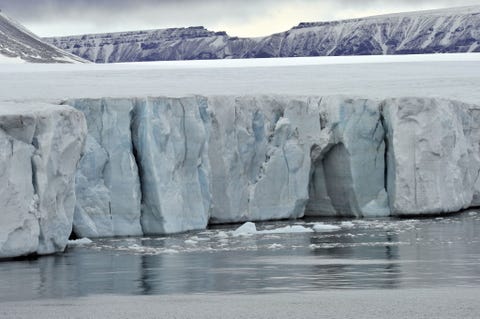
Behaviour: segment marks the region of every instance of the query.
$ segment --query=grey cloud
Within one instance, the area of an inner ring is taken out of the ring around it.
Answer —
[[[160,28],[177,26],[204,25],[211,28],[220,25],[237,24],[247,24],[263,18],[280,6],[291,6],[297,8],[314,4],[322,4],[338,14],[322,15],[319,11],[317,21],[326,19],[330,16],[340,16],[344,10],[371,10],[381,8],[385,8],[393,11],[429,7],[442,7],[478,4],[478,0],[458,0],[453,3],[449,0],[399,0],[395,1],[377,0],[246,0],[242,1],[234,0],[89,0],[0,0],[0,8],[14,18],[32,28],[35,33],[35,27],[43,27],[43,32],[52,35],[62,34],[62,27],[75,28],[79,33],[96,31],[101,32],[139,29],[144,28]],[[302,17],[294,17],[298,22],[303,21]]]

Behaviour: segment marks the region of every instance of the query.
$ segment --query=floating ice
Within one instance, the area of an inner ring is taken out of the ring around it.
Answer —
[[[279,249],[285,247],[281,244],[275,243],[270,245],[267,247],[270,249]]]
[[[68,246],[72,246],[87,245],[92,243],[93,241],[86,237],[84,237],[79,239],[73,240],[68,240]]]
[[[222,239],[225,239],[229,237],[229,235],[224,231],[219,231],[214,237]]]
[[[343,228],[352,228],[356,225],[352,222],[346,221],[345,222],[341,222],[340,226]]]
[[[249,235],[258,234],[276,234],[299,233],[309,233],[314,231],[310,228],[304,227],[300,225],[290,225],[283,227],[273,229],[263,230],[257,230],[255,224],[251,222],[246,222],[232,233],[234,237],[235,236]]]
[[[310,228],[305,227],[298,225],[293,225],[291,226],[287,226],[279,228],[268,230],[257,231],[257,234],[279,234],[298,233],[310,233],[314,231]]]
[[[256,234],[257,232],[256,226],[255,223],[251,222],[246,222],[234,231],[233,231],[232,235],[235,236],[240,236]]]
[[[338,226],[321,223],[315,223],[313,226],[313,231],[318,232],[330,232],[337,231],[341,229],[342,228]]]

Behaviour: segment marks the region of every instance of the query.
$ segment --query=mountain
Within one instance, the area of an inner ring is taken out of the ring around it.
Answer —
[[[72,54],[59,49],[46,42],[32,33],[20,24],[4,14],[0,11],[0,63],[32,62],[33,63],[69,63],[86,62],[86,61]]]
[[[258,38],[244,38],[232,37],[223,32],[214,32],[201,27],[175,28],[166,29],[46,38],[49,43],[88,60],[100,63],[169,60],[194,60],[207,59],[318,56],[367,55],[436,53],[480,52],[480,6],[472,6],[435,10],[401,13],[330,22],[301,23],[288,31]]]
[[[249,39],[241,39],[228,36],[225,32],[213,32],[200,26],[196,27],[180,28],[100,34],[60,37],[56,38],[45,38],[46,41],[62,49],[97,63],[129,62],[135,61],[183,60],[238,58],[242,57],[247,52],[255,47],[256,41]]]

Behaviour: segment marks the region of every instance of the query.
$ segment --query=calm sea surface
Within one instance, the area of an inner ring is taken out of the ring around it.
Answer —
[[[374,219],[352,220],[320,219],[324,223],[341,227],[331,232],[275,233],[234,236],[232,231],[240,225],[219,226],[203,231],[159,237],[98,239],[87,245],[69,246],[66,253],[24,261],[0,261],[0,301],[23,301],[37,299],[85,296],[95,294],[140,295],[202,293],[241,293],[252,294],[268,292],[316,291],[328,289],[392,289],[450,287],[480,287],[480,213],[470,212],[440,218],[418,219]],[[258,230],[273,230],[289,225],[297,225],[310,229],[318,220],[257,223]]]

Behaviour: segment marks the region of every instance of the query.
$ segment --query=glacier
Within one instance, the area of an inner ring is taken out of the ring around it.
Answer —
[[[142,206],[141,221],[143,232],[147,234],[157,234],[172,233],[205,228],[208,222],[210,203],[209,178],[210,168],[207,156],[208,124],[209,120],[204,99],[191,97],[180,99],[158,98],[137,99],[137,105],[132,124],[133,142],[140,170],[142,193]]]
[[[133,146],[130,127],[132,119],[132,111],[135,106],[134,100],[128,99],[105,99],[95,100],[81,99],[70,102],[73,106],[84,114],[88,125],[88,135],[85,154],[81,161],[76,176],[76,184],[77,202],[74,215],[75,219],[74,226],[75,232],[86,237],[138,235],[142,234],[140,222],[140,201],[141,197],[138,170],[133,153]]]
[[[1,180],[0,197],[2,201],[0,257],[50,253],[64,249],[72,229],[77,237],[133,236],[166,234],[206,228],[208,224],[299,218],[306,216],[341,216],[356,217],[405,216],[448,213],[480,205],[480,106],[446,99],[413,97],[378,99],[343,96],[240,95],[196,95],[184,97],[85,98],[65,100],[62,105],[40,104],[34,107],[23,102],[12,105],[5,102],[0,110]]]
[[[126,202],[136,204],[128,209],[111,209],[112,201],[91,200],[77,201],[74,228],[80,236],[108,236],[116,234],[81,230],[91,228],[103,229],[91,216],[101,220],[127,219],[134,215],[135,231],[124,227],[118,234],[164,234],[204,228],[209,224],[296,218],[307,216],[345,216],[354,217],[395,216],[452,212],[478,205],[480,165],[479,106],[443,99],[423,98],[403,98],[379,100],[333,96],[265,96],[194,96],[182,98],[153,97],[125,99],[109,99],[73,100],[65,102],[86,114],[90,132],[94,132],[99,126],[98,121],[116,110],[120,112],[120,105],[129,105],[125,120],[116,134],[125,142],[116,144],[118,154],[128,154],[129,165],[115,166],[114,175],[131,177],[131,182],[124,182],[121,189],[113,190],[106,186],[103,166],[109,165],[109,146],[96,143],[94,147],[88,147],[90,139],[99,139],[89,133],[84,161],[89,158],[90,166],[88,184],[84,186],[78,179],[79,174],[83,176],[81,164],[77,178],[77,197],[82,198],[82,191],[96,184],[122,203],[128,197],[121,191],[127,189],[127,194],[138,194]],[[91,110],[99,110],[98,105],[104,105],[99,114],[90,117]],[[108,120],[101,125],[116,123]],[[99,197],[106,193],[97,191]],[[113,128],[102,126],[105,131]],[[118,155],[112,161],[122,158]]]
[[[480,167],[480,107],[444,100],[419,99],[407,99],[387,100],[383,107],[387,126],[388,152],[388,172],[387,176],[390,207],[393,215],[431,214],[458,211],[473,206],[478,206]]]
[[[40,103],[5,103],[0,106],[0,158],[0,200],[1,204],[0,215],[0,258],[34,254],[47,254],[64,250],[71,232],[75,202],[74,177],[83,148],[86,134],[86,121],[81,113],[69,107]]]

